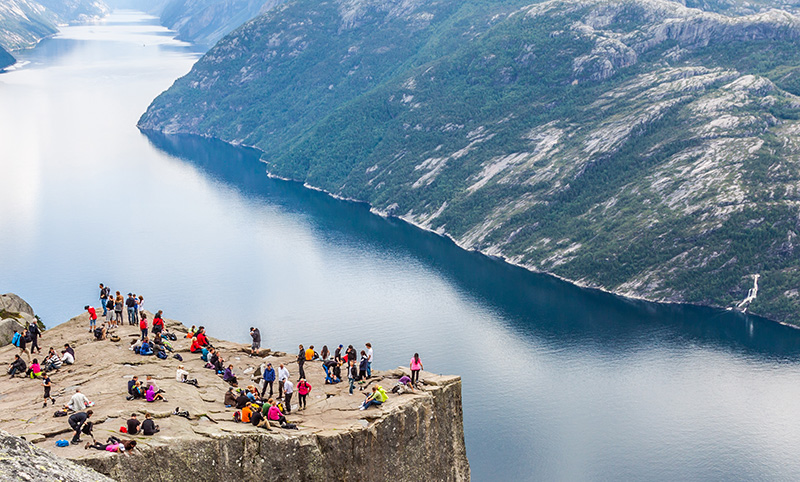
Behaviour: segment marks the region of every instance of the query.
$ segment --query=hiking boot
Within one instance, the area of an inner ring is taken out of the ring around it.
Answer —
[[[80,439],[75,439],[77,440],[72,440],[71,443],[74,444],[78,444],[82,442],[82,440]]]

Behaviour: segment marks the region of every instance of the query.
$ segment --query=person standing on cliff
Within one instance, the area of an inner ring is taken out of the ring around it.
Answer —
[[[286,380],[290,379],[290,374],[288,370],[283,363],[280,363],[278,371],[278,387],[279,391],[278,398],[283,398],[283,386]]]
[[[141,334],[142,340],[144,340],[148,335],[148,325],[147,320],[146,313],[142,313],[141,315],[141,319],[139,323]]]
[[[286,413],[288,414],[291,413],[291,400],[294,389],[294,387],[290,379],[287,378],[283,386],[285,397],[284,404]]]
[[[261,345],[261,337],[259,329],[254,327],[250,327],[250,335],[252,339],[251,351],[250,356],[255,356]]]
[[[52,385],[51,381],[50,376],[45,374],[42,384],[44,388],[44,402],[43,407],[44,409],[47,405],[49,399],[54,406],[55,404],[55,398],[51,397],[51,389]]]
[[[88,313],[90,317],[90,321],[89,332],[92,333],[96,325],[97,318],[97,314],[95,308],[91,306],[87,305],[84,308]]]
[[[128,321],[129,325],[135,325],[135,306],[136,302],[134,298],[132,293],[128,293],[128,297],[125,303],[127,310]]]
[[[299,353],[297,357],[298,369],[300,378],[305,378],[304,366],[305,360],[306,362],[305,350],[302,344],[299,347]]]
[[[115,314],[115,321],[117,326],[120,326],[123,321],[122,315],[124,299],[119,291],[116,291],[114,310]]]
[[[371,343],[366,343],[365,345],[367,349],[366,352],[367,357],[366,378],[370,378],[372,373],[371,369],[373,360],[373,351]]]
[[[30,352],[33,354],[35,349],[37,353],[41,354],[41,349],[38,344],[38,340],[42,335],[36,321],[31,321],[28,326],[28,330],[31,340]]]
[[[354,359],[349,359],[348,362],[349,366],[347,371],[349,383],[349,392],[351,396],[354,391],[354,383],[357,378],[358,374]]]
[[[273,392],[273,384],[276,378],[276,374],[274,369],[271,363],[267,363],[265,367],[262,369],[262,373],[263,387],[261,393],[261,398],[265,400],[265,395],[267,386],[269,386],[269,396],[266,398],[272,398]]]
[[[110,288],[105,287],[103,283],[99,284],[101,305],[103,308],[103,316],[106,317],[108,313],[106,305],[107,304],[107,300],[110,294]]]

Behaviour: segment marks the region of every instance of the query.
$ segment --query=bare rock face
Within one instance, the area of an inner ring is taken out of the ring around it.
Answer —
[[[41,381],[17,377],[4,382],[0,404],[0,428],[119,481],[284,480],[429,480],[454,481],[469,480],[470,474],[464,442],[460,377],[422,372],[420,388],[400,394],[391,393],[391,389],[409,368],[377,371],[351,395],[347,383],[327,384],[320,361],[305,362],[305,377],[313,387],[306,408],[300,411],[296,397],[287,421],[296,425],[296,430],[272,426],[269,430],[233,420],[235,409],[222,403],[230,385],[206,367],[199,354],[190,352],[184,324],[166,318],[166,328],[178,336],[171,346],[184,360],[137,355],[127,347],[140,336],[138,327],[124,324],[113,331],[120,339],[96,341],[86,329],[89,316],[85,313],[47,331],[45,348],[70,344],[76,352],[76,362],[50,374],[55,403],[40,404],[43,399]],[[53,416],[53,411],[67,402],[77,388],[93,402],[94,439],[103,443],[110,435],[137,440],[137,448],[124,456],[97,450],[86,450],[81,444],[56,449],[54,441],[72,436],[66,418]],[[256,385],[261,364],[286,365],[294,382],[298,377],[297,356],[267,349],[250,358],[246,345],[210,338],[215,348],[234,369],[241,387]],[[126,399],[127,382],[135,375],[145,384],[148,375],[163,391],[168,403]],[[119,429],[134,412],[142,420],[149,413],[161,429],[153,436],[122,434]],[[390,392],[387,402],[361,412],[360,403],[376,384]],[[176,368],[182,364],[196,382],[196,386],[175,380]],[[17,351],[13,346],[0,347],[0,360],[10,362]],[[177,406],[191,415],[187,418],[172,414]]]
[[[31,322],[35,322],[34,312],[30,305],[18,296],[12,293],[0,295],[0,347],[10,343],[15,330],[20,332]]]
[[[450,481],[469,480],[470,474],[464,446],[461,404],[461,383],[459,377],[451,377],[429,392],[430,396],[396,408],[387,413],[367,412],[374,420],[364,420],[365,427],[359,430],[326,430],[318,433],[293,435],[285,433],[223,435],[199,441],[174,441],[169,449],[147,448],[127,457],[95,457],[76,461],[121,481],[149,481],[246,480],[256,477],[259,481],[298,480],[308,481],[341,480],[379,481],[392,480],[425,480]],[[152,471],[140,471],[145,466],[160,468]]]
[[[53,481],[72,482],[83,482],[94,481],[99,482],[112,481],[108,477],[88,468],[56,456],[4,431],[0,430],[0,480],[9,481],[49,482]]]

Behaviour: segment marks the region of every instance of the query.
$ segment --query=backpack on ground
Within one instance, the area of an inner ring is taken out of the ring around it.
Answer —
[[[109,337],[110,341],[114,342],[118,342],[121,340],[119,336],[115,334],[114,334]]]
[[[65,410],[59,410],[55,412],[54,413],[53,417],[63,417],[67,415],[69,413]]]
[[[181,355],[179,354],[175,354],[174,353],[173,358],[178,360],[179,361],[183,361],[183,359]]]
[[[235,411],[233,415],[233,420],[238,423],[242,421],[241,418],[241,412],[239,411]]]
[[[55,445],[58,447],[66,447],[70,445],[70,443],[66,440],[62,439],[55,441]]]
[[[159,359],[167,359],[167,356],[166,352],[162,351],[158,351],[156,355]]]

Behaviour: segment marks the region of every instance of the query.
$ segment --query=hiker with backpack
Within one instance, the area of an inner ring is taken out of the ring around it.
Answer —
[[[110,289],[104,286],[104,284],[100,282],[99,286],[100,292],[99,300],[100,299],[101,306],[103,309],[103,317],[106,317],[108,313],[107,308],[107,300],[110,294]]]
[[[41,354],[41,349],[38,344],[38,340],[42,335],[42,334],[36,322],[35,321],[31,321],[28,326],[28,331],[30,339],[30,353],[33,354],[35,349],[37,354]]]

